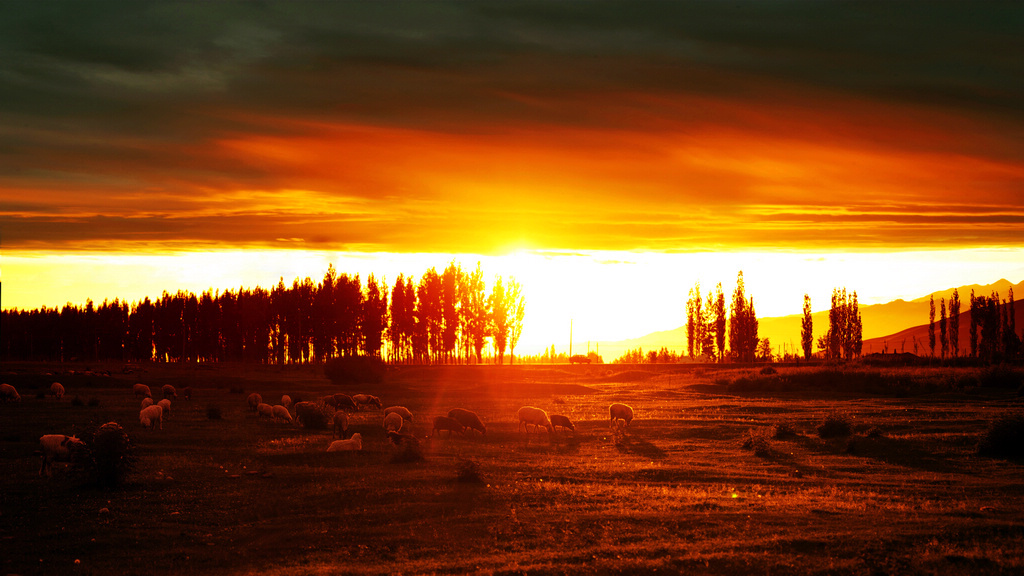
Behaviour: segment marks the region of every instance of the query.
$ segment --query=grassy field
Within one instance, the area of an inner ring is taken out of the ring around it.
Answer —
[[[8,363],[2,380],[18,387],[24,401],[0,407],[0,572],[23,574],[514,574],[619,573],[992,574],[1024,572],[1024,465],[976,455],[976,446],[993,419],[1024,407],[1015,389],[981,387],[974,373],[886,368],[882,380],[941,382],[916,395],[886,395],[875,381],[870,393],[827,388],[833,374],[818,368],[781,368],[767,386],[757,371],[653,366],[418,367],[391,371],[382,385],[334,386],[313,368],[143,366],[126,375],[120,366],[48,366]],[[245,396],[254,390],[275,403],[282,393],[307,399],[331,392],[367,392],[414,411],[413,434],[425,439],[432,417],[459,405],[479,412],[489,433],[423,440],[424,461],[402,463],[381,429],[381,411],[354,413],[351,428],[364,436],[363,452],[325,453],[332,434],[259,420],[245,409]],[[112,419],[124,425],[136,446],[138,465],[125,488],[105,490],[83,486],[68,468],[59,465],[51,478],[39,477],[38,437],[46,433],[80,433]],[[193,386],[193,401],[175,401],[162,431],[142,429],[131,384]],[[526,404],[569,416],[577,424],[576,433],[517,433],[516,410]],[[606,408],[614,401],[633,405],[637,418],[624,435],[609,428]],[[852,425],[853,435],[822,439],[815,430],[827,416],[838,411]],[[54,380],[69,390],[62,401],[36,396]],[[222,420],[208,419],[210,407],[221,408]],[[99,405],[73,406],[74,396]]]

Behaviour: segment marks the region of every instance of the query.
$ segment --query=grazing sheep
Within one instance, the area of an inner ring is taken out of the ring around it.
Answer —
[[[486,428],[476,413],[472,411],[460,408],[454,408],[448,411],[447,416],[456,420],[465,427],[477,430],[483,435],[486,435]]]
[[[170,412],[170,408],[171,402],[169,399],[165,398],[156,403],[162,408],[165,414],[169,416]]]
[[[308,426],[307,421],[308,423],[311,419],[314,421],[321,416],[320,410],[315,403],[306,401],[302,401],[295,403],[294,408],[296,421],[304,426]]]
[[[273,406],[272,411],[272,415],[275,420],[279,418],[288,422],[288,423],[292,423],[293,419],[287,407],[281,404]]]
[[[258,406],[264,402],[261,395],[255,392],[250,394],[247,398],[247,402],[250,411],[257,411]]]
[[[342,411],[336,411],[333,417],[333,429],[334,435],[340,438],[344,438],[349,426],[348,416],[346,412]]]
[[[50,389],[50,393],[58,400],[62,398],[65,393],[65,388],[61,383],[57,382],[52,382]]]
[[[273,407],[270,405],[262,402],[257,405],[257,409],[258,417],[262,417],[273,418]]]
[[[575,427],[568,417],[563,415],[553,414],[550,417],[550,421],[552,425],[552,430],[558,427],[562,427],[566,429],[571,430],[575,433]]]
[[[396,413],[400,415],[404,420],[413,421],[413,415],[410,410],[402,406],[391,406],[384,410],[384,415],[386,416],[391,413]]]
[[[402,415],[396,412],[391,412],[386,415],[383,420],[383,427],[385,431],[392,432],[400,432],[404,424],[404,421]]]
[[[356,411],[357,407],[351,396],[341,393],[333,394],[333,398],[336,403],[336,408],[341,409],[346,409]]]
[[[68,461],[70,458],[70,451],[75,446],[84,446],[84,442],[76,437],[57,434],[49,434],[40,437],[40,443],[42,450],[42,464],[39,474],[42,475],[45,471],[47,475],[52,475],[52,463],[55,461]]]
[[[453,431],[459,432],[460,434],[464,434],[465,428],[458,420],[445,416],[436,416],[433,421],[433,428],[430,437],[432,438],[435,433],[438,433],[443,430],[449,431],[449,438]]]
[[[21,398],[20,396],[14,387],[6,383],[2,383],[4,384],[0,384],[0,400],[5,402],[12,401],[20,402]]]
[[[320,401],[329,406],[335,410],[339,409],[338,408],[338,402],[333,395],[328,395],[320,398]]]
[[[136,383],[133,387],[133,392],[136,397],[152,397],[152,395],[149,387],[145,385],[140,383]]]
[[[626,427],[628,427],[634,416],[633,410],[630,406],[620,403],[615,403],[609,406],[610,424],[614,424],[616,420],[624,420]]]
[[[177,393],[174,385],[167,384],[162,386],[162,394],[164,399],[177,399]]]
[[[192,397],[192,389],[189,385],[188,387],[184,387],[182,390],[183,399],[187,401],[190,401]]]
[[[542,426],[546,428],[549,433],[553,433],[553,427],[546,412],[542,409],[530,406],[523,406],[518,411],[519,427],[518,425],[517,432],[521,426],[528,434],[529,430],[528,426],[532,424],[536,428]]]
[[[365,406],[375,407],[377,409],[381,409],[382,405],[380,399],[374,396],[366,394],[358,394],[351,397],[358,410]]]
[[[153,428],[158,426],[162,430],[163,407],[156,405],[152,405],[145,408],[140,411],[140,422],[144,427]]]
[[[150,397],[145,397],[141,402],[140,410],[141,409],[143,409],[154,404],[154,400]]]
[[[280,405],[282,405],[288,408],[292,406],[293,402],[291,397],[290,396],[286,394],[287,395],[282,395]]]
[[[344,440],[335,440],[327,447],[327,452],[348,451],[358,451],[362,449],[362,439],[360,433],[354,433],[351,438]]]

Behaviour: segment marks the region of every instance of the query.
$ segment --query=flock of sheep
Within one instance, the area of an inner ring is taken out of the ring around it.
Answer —
[[[327,447],[328,452],[362,450],[362,436],[358,432],[347,437],[349,425],[349,413],[365,409],[381,410],[383,405],[378,397],[367,394],[348,395],[339,393],[321,397],[318,401],[334,410],[330,422],[334,435],[339,440],[333,440]],[[308,418],[321,417],[322,413],[319,403],[301,401],[293,403],[289,395],[283,395],[279,404],[264,403],[261,395],[255,392],[246,397],[247,408],[260,417],[282,422],[303,424]],[[143,427],[162,430],[164,417],[170,414],[171,400],[178,398],[178,390],[170,383],[161,387],[162,399],[155,403],[149,386],[137,382],[132,389],[134,396],[142,401],[138,419]],[[429,439],[443,431],[464,435],[467,430],[474,430],[486,437],[486,426],[475,412],[461,408],[452,408],[445,416],[435,416]],[[552,435],[558,427],[575,432],[575,425],[567,416],[556,414],[548,415],[544,409],[524,405],[517,411],[518,423],[517,432],[524,431],[529,434],[531,425],[537,430],[543,427]],[[407,407],[395,405],[383,409],[383,430],[395,445],[409,444],[418,445],[417,437],[403,432],[406,422],[412,422],[415,416]],[[67,460],[73,447],[83,442],[76,437],[57,434],[46,434],[39,439],[43,457],[40,475],[51,472],[52,464],[55,460]],[[634,417],[633,409],[626,404],[614,403],[609,408],[610,423],[614,426],[628,427]],[[21,398],[14,386],[0,383],[0,402],[20,402]],[[55,381],[50,388],[50,394],[59,399],[64,396],[65,388]],[[190,386],[181,390],[183,398],[190,401],[192,392]]]

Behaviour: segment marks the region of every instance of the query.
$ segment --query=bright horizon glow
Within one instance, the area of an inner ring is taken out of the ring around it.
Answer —
[[[1015,283],[1024,278],[1024,249],[973,249],[937,251],[829,253],[781,252],[714,252],[692,253],[520,250],[504,256],[412,253],[362,253],[297,250],[237,250],[154,254],[5,252],[2,264],[7,279],[2,304],[4,309],[33,309],[118,299],[132,303],[182,289],[198,294],[208,289],[271,288],[282,278],[287,286],[308,276],[317,284],[331,262],[339,273],[359,274],[364,286],[369,273],[385,280],[390,290],[399,273],[417,279],[432,266],[440,273],[452,260],[469,272],[480,262],[489,293],[496,276],[514,276],[523,286],[526,305],[524,329],[516,354],[537,354],[554,344],[557,352],[568,352],[570,319],[573,325],[574,352],[583,352],[587,342],[626,340],[685,324],[685,302],[689,291],[698,280],[705,295],[721,282],[728,301],[734,289],[737,271],[743,270],[747,296],[752,296],[760,319],[801,313],[804,292],[811,296],[814,311],[827,309],[833,286],[857,291],[862,306],[918,297],[937,291],[967,284],[988,284],[1003,278]]]

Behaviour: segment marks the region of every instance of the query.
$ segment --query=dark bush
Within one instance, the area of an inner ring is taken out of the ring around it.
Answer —
[[[101,404],[100,403],[99,399],[95,397],[91,397],[88,401],[88,406],[91,407],[97,407]]]
[[[847,415],[839,412],[834,412],[825,417],[824,421],[817,428],[818,435],[822,438],[833,438],[849,436],[852,432],[852,427]]]
[[[865,436],[873,439],[883,437],[884,433],[877,427],[872,427],[866,431]]]
[[[219,406],[211,404],[207,406],[206,413],[208,420],[222,420],[222,410]]]
[[[330,427],[332,423],[334,413],[334,409],[322,400],[319,400],[313,403],[313,408],[309,409],[304,406],[301,414],[296,413],[296,417],[301,419],[301,423],[304,428],[312,430],[324,430]],[[295,402],[297,405],[301,400]]]
[[[73,406],[77,407],[81,407],[85,405],[85,403],[80,397],[76,395],[71,401],[70,404]]]
[[[113,488],[121,486],[134,469],[137,462],[133,444],[124,429],[117,422],[108,422],[92,432],[83,435],[84,446],[74,450],[71,455],[73,465],[84,477],[89,482],[102,487]]]
[[[1014,414],[1004,415],[995,420],[981,440],[978,447],[978,454],[985,456],[1018,460],[1024,459],[1024,414]]]
[[[365,383],[374,384],[382,382],[386,369],[384,364],[378,357],[364,356],[351,356],[334,358],[326,362],[324,368],[324,375],[335,384]]]
[[[986,387],[997,388],[1017,389],[1024,384],[1024,373],[1003,364],[996,364],[988,367],[982,370],[979,376],[979,385]]]
[[[772,451],[770,436],[767,429],[758,429],[750,428],[744,438],[741,447],[746,450],[752,450],[756,456],[765,457],[771,455]]]
[[[775,424],[773,427],[773,435],[774,439],[783,439],[792,438],[798,436],[798,432],[792,422],[783,421]]]
[[[471,483],[484,483],[480,473],[480,467],[477,461],[469,459],[459,459],[456,465],[456,479],[458,482]]]
[[[770,375],[777,374],[777,370],[773,366],[767,365],[760,369],[760,375]]]
[[[407,463],[423,461],[424,457],[420,443],[414,438],[404,440],[397,445],[396,450],[391,457],[391,463]]]

